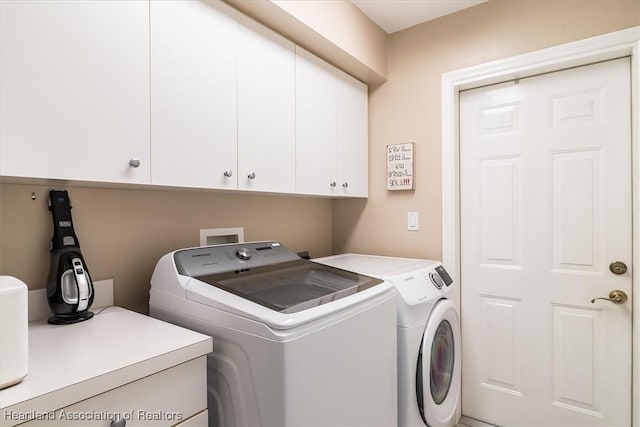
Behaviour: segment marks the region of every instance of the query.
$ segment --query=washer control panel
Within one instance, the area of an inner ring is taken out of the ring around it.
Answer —
[[[239,259],[244,260],[249,260],[252,256],[250,249],[249,249],[245,247],[241,247],[235,251],[235,254]]]
[[[264,242],[251,242],[209,246],[174,251],[174,261],[179,274],[193,277],[242,270],[291,261],[300,260],[299,256],[277,242],[268,241]]]

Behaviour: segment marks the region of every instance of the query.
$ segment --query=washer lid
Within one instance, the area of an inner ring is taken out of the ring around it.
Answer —
[[[382,280],[316,263],[302,259],[254,268],[209,275],[194,276],[195,279],[280,313],[295,313],[352,295],[382,283]]]

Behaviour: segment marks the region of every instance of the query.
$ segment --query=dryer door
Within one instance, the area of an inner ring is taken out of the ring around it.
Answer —
[[[423,421],[430,427],[445,427],[452,424],[460,394],[461,368],[460,336],[458,315],[453,300],[443,299],[438,302],[433,309],[426,326],[421,345],[418,360],[416,384],[418,405]]]

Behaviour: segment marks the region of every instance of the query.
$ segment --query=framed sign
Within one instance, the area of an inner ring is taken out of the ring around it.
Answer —
[[[414,142],[399,144],[387,145],[387,190],[414,190],[414,181],[413,177],[414,161]]]

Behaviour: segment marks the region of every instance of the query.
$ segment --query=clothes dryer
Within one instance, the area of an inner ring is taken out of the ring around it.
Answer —
[[[150,316],[213,336],[213,352],[208,357],[208,402],[209,426],[239,427],[338,426],[393,426],[397,424],[396,327],[395,291],[393,285],[382,280],[312,262],[301,258],[277,242],[270,241],[200,247],[173,251],[160,258],[151,279]],[[393,366],[395,369],[381,371],[380,366]]]
[[[441,263],[437,261],[352,254],[344,254],[316,259],[316,262],[382,279],[393,284],[396,289],[398,348],[398,425],[405,427],[411,426],[448,427],[454,425],[456,410],[460,398],[461,370],[461,359],[459,318],[453,299],[453,281]]]

